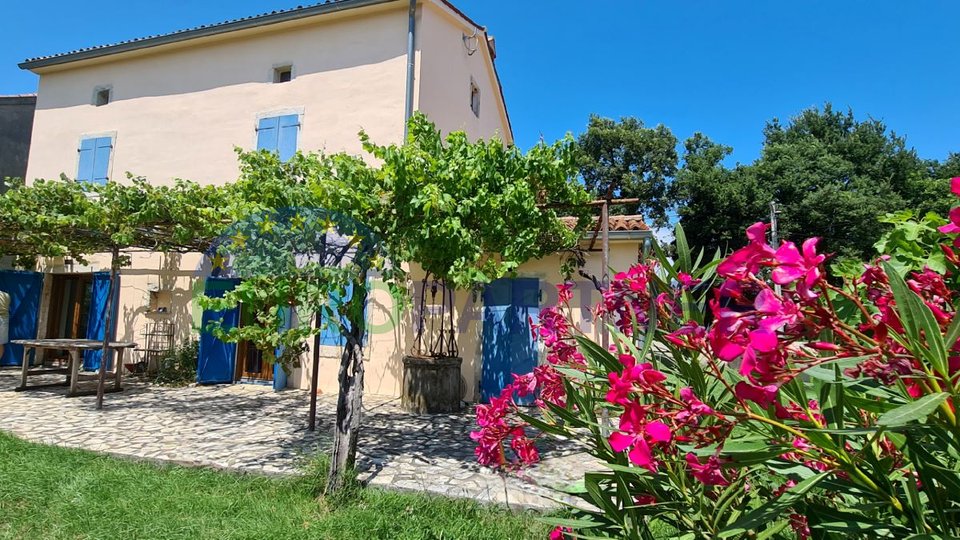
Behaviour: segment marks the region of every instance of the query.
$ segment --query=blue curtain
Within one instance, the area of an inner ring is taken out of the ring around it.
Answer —
[[[43,274],[35,272],[19,271],[0,271],[0,290],[7,292],[10,296],[9,340],[30,339],[36,339],[37,333],[40,301],[43,283]],[[8,343],[0,360],[0,365],[5,366],[21,365],[23,358],[23,346]]]
[[[211,321],[221,320],[222,327],[226,329],[235,327],[239,324],[240,310],[239,306],[231,310],[219,311],[204,310],[202,317],[197,376],[197,382],[201,384],[217,384],[234,383],[237,344],[223,342],[217,338],[206,329]],[[240,280],[229,278],[215,278],[211,277],[206,280],[204,294],[209,297],[223,297],[226,292],[235,288]]]
[[[110,272],[98,272],[93,274],[91,300],[88,317],[86,339],[102,341],[104,337],[107,310],[112,303],[109,298],[110,294]],[[84,352],[83,370],[94,371],[99,369],[102,354],[102,350],[88,350]],[[115,310],[112,317],[110,336],[114,340],[117,314]],[[111,361],[108,355],[107,369],[111,369]]]

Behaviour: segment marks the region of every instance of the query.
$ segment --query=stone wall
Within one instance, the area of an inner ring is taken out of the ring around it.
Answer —
[[[26,173],[36,101],[36,95],[18,95],[16,96],[0,96],[0,179],[7,177],[23,178]],[[0,193],[4,188],[0,184]]]

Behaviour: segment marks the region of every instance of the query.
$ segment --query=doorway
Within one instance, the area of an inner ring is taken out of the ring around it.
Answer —
[[[243,341],[238,344],[236,362],[236,381],[247,382],[269,382],[273,380],[274,369],[272,364],[264,360],[263,354],[252,342]],[[244,304],[241,308],[240,328],[254,323],[255,314]]]
[[[539,296],[540,286],[538,278],[502,278],[486,285],[483,292],[484,305],[482,335],[481,399],[485,403],[500,395],[502,389],[513,381],[513,374],[523,375],[532,372],[537,365],[539,356],[537,342],[531,332],[531,325],[539,322]],[[516,403],[527,405],[532,404],[534,396],[521,397],[514,395]]]
[[[87,339],[88,325],[92,301],[93,285],[93,274],[56,274],[52,276],[46,332],[46,337],[50,339]],[[69,353],[64,350],[48,350],[45,354],[45,360],[59,360],[64,361],[69,359]]]

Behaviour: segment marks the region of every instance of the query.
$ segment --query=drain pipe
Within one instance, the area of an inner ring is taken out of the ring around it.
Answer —
[[[410,0],[408,19],[407,63],[406,86],[406,96],[404,126],[404,143],[408,134],[408,121],[413,116],[415,80],[414,82],[415,70],[415,52],[416,30],[416,14],[417,0]]]

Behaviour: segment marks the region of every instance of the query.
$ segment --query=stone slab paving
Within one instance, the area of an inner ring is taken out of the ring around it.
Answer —
[[[95,397],[65,398],[65,387],[14,393],[13,389],[19,382],[19,370],[0,369],[0,429],[24,439],[47,444],[79,448],[126,457],[265,474],[297,474],[306,457],[328,447],[332,439],[336,395],[322,395],[318,400],[318,431],[307,431],[308,392],[289,389],[275,394],[270,387],[251,385],[229,385],[171,388],[126,381],[123,393],[107,394],[103,411],[95,411]],[[552,442],[541,448],[542,462],[519,477],[501,475],[476,465],[469,433],[474,427],[472,413],[420,416],[402,412],[398,399],[365,395],[364,427],[360,435],[358,465],[361,480],[378,487],[426,492],[533,508],[552,508],[560,494],[553,489],[579,480],[592,459],[570,443]]]

